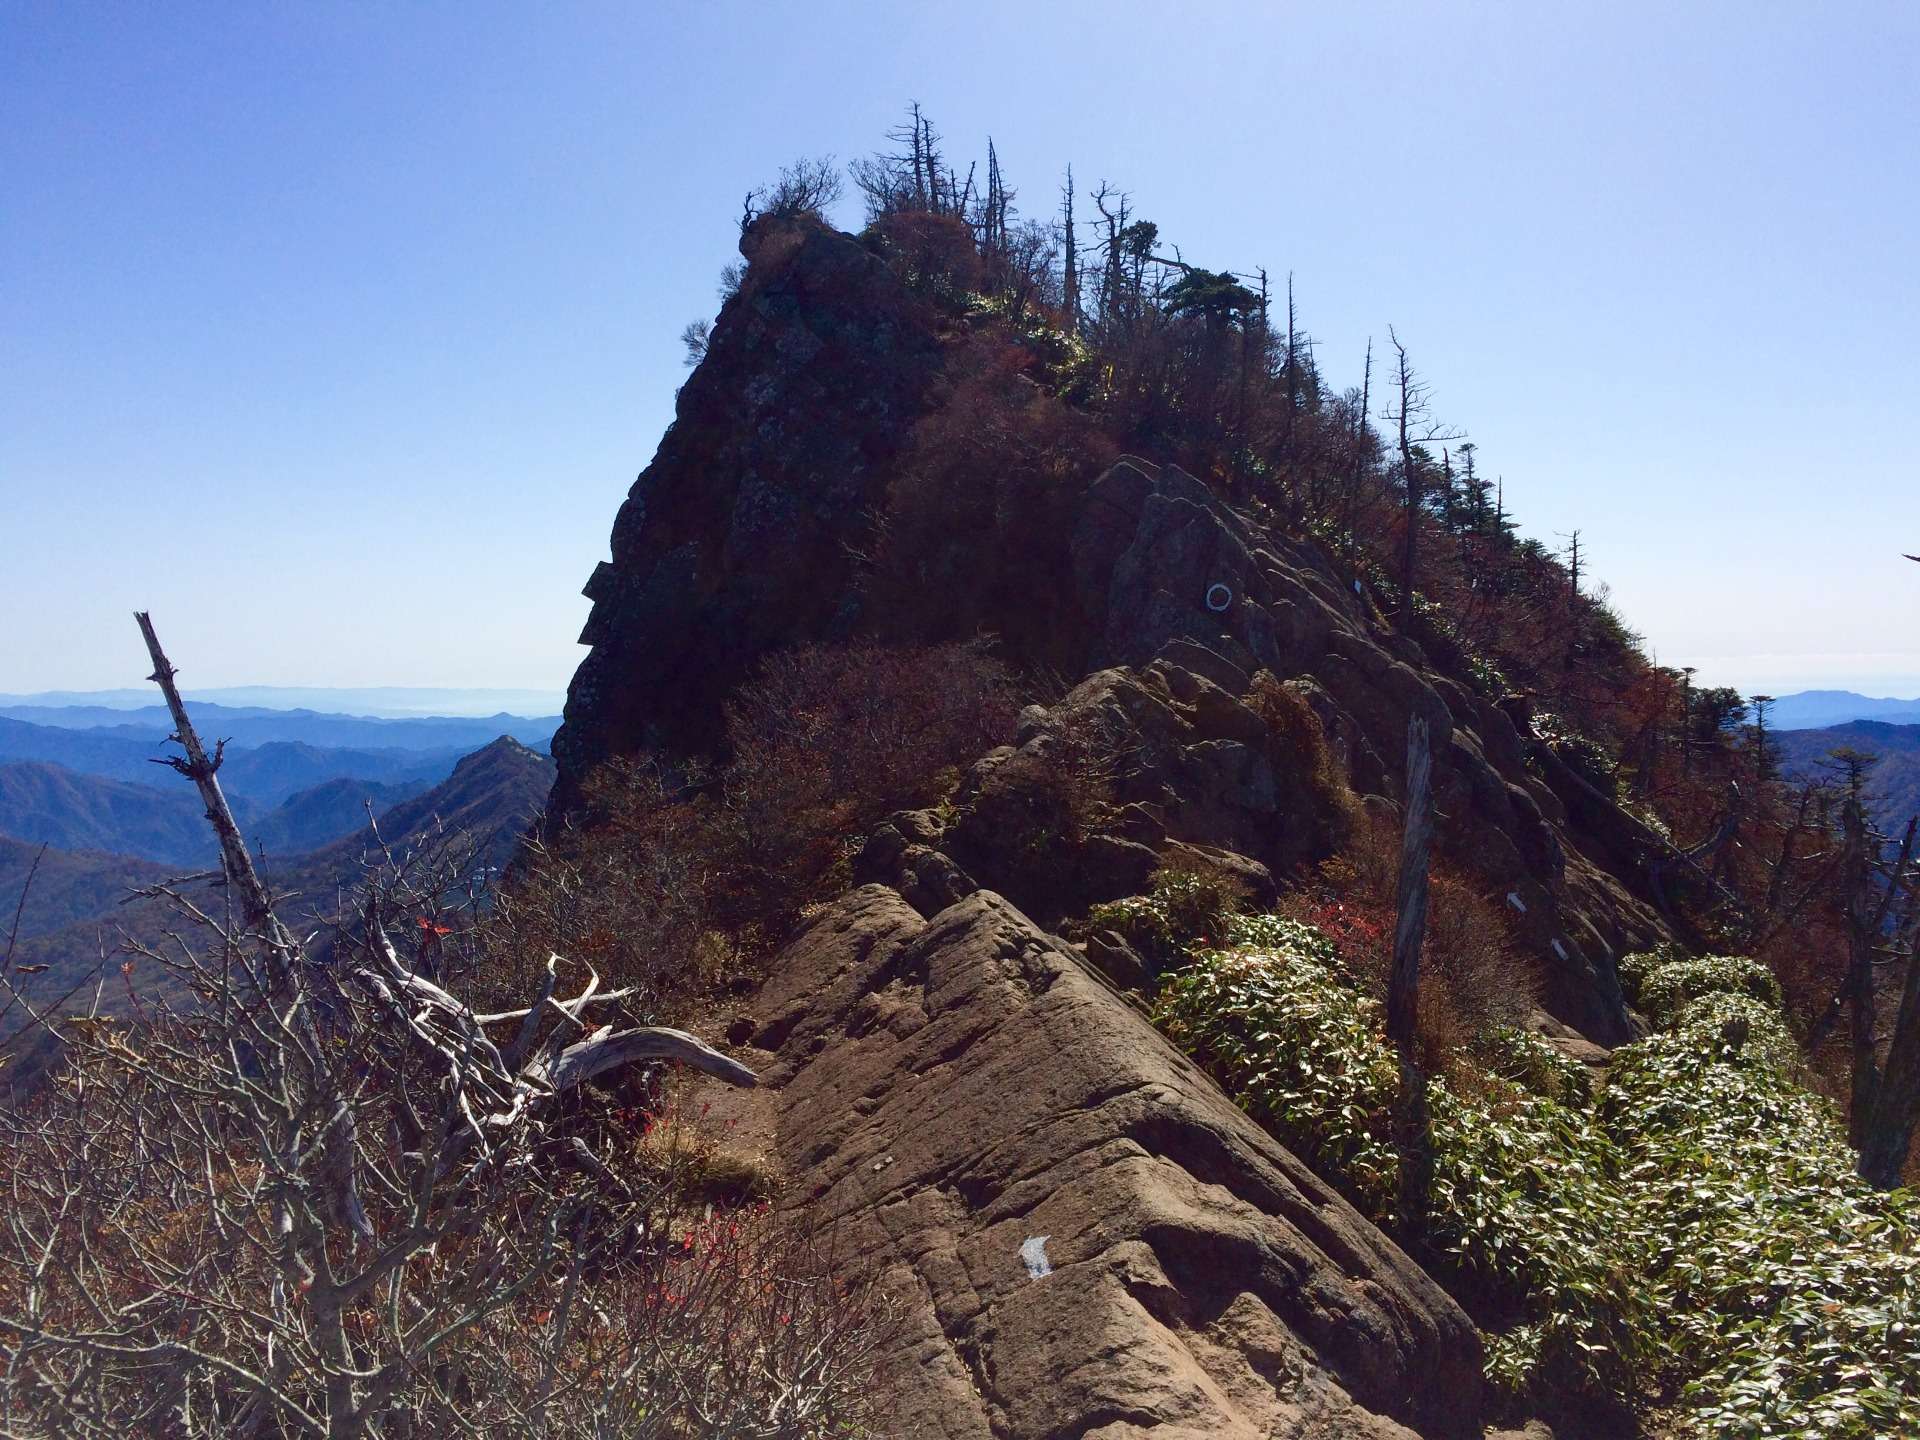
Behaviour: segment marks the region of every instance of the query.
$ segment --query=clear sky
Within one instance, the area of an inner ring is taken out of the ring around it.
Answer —
[[[137,685],[145,667],[128,611],[148,606],[192,684],[563,686],[615,508],[670,418],[685,322],[712,312],[742,193],[798,154],[860,154],[917,97],[963,156],[995,143],[1029,210],[1049,211],[1061,169],[1115,182],[1197,264],[1294,272],[1303,315],[1335,384],[1357,383],[1363,344],[1395,324],[1449,421],[1471,432],[1526,528],[1548,542],[1579,526],[1587,563],[1664,661],[1749,690],[1832,686],[1920,694],[1920,543],[1920,478],[1910,426],[1920,391],[1920,5],[1067,3],[869,4],[29,4],[0,0],[0,692]]]

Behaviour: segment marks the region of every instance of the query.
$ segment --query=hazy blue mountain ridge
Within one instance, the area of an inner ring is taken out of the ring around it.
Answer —
[[[341,776],[292,795],[279,806],[252,819],[245,831],[251,848],[270,857],[292,855],[314,850],[366,827],[370,811],[376,819],[395,806],[429,789],[429,782],[419,779],[388,784]]]
[[[48,850],[25,900],[17,965],[47,967],[25,972],[25,987],[38,1004],[55,1004],[74,994],[89,993],[103,953],[114,954],[129,935],[151,945],[180,922],[160,902],[126,899],[130,887],[165,877],[167,868],[123,855]],[[553,761],[504,736],[464,757],[438,785],[388,807],[380,817],[382,840],[402,855],[449,831],[464,831],[479,847],[481,864],[504,865],[544,803],[554,777]],[[261,872],[282,901],[281,914],[296,926],[310,926],[360,880],[373,838],[363,813],[353,830],[306,854],[265,854]],[[0,838],[0,948],[39,847]],[[109,1013],[126,1013],[130,992],[176,996],[177,987],[165,970],[146,962],[122,980],[115,959],[102,1000]],[[8,1075],[30,1083],[49,1053],[38,1043],[28,1045]],[[0,1040],[26,1022],[23,1012],[0,1016]],[[250,843],[259,847],[257,827],[242,823]],[[203,882],[194,889],[201,904],[212,894]]]
[[[300,791],[342,777],[386,783],[437,782],[449,773],[457,759],[496,737],[495,731],[474,743],[436,745],[430,748],[340,747],[285,740],[228,747],[220,775],[228,791],[267,806],[277,805]],[[0,717],[0,763],[27,761],[51,762],[77,772],[187,794],[186,782],[160,761],[177,750],[165,743],[164,732],[146,736],[113,730],[61,728]],[[202,732],[209,741],[222,735],[222,730],[209,726]]]
[[[215,850],[202,807],[192,787],[177,777],[177,787],[162,788],[77,771],[48,761],[0,762],[0,837],[31,845],[48,844],[65,851],[96,851],[141,858],[183,868],[196,867],[214,858]],[[238,792],[229,799],[242,823],[252,820],[257,804]]]
[[[1920,699],[1875,698],[1844,690],[1808,690],[1778,697],[1769,708],[1768,722],[1771,728],[1782,730],[1814,729],[1840,725],[1859,720],[1872,720],[1894,724],[1920,724]]]
[[[203,703],[283,711],[304,708],[322,713],[387,718],[430,717],[479,717],[505,713],[520,717],[556,714],[564,703],[564,691],[492,688],[252,686],[186,688],[182,697],[197,710]],[[0,706],[143,708],[154,704],[155,692],[150,686],[89,691],[46,691],[34,693],[0,693]]]
[[[279,741],[336,747],[391,749],[478,749],[504,733],[537,750],[544,748],[561,721],[559,715],[528,717],[503,712],[481,717],[428,716],[403,718],[351,715],[302,709],[285,710],[192,703],[193,720],[204,737],[222,737],[237,745],[255,746]],[[43,706],[0,704],[0,718],[47,727],[135,740],[164,739],[173,729],[165,707]]]

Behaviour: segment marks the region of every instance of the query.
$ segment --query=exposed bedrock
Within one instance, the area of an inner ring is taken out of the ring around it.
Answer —
[[[884,1270],[901,1320],[883,1355],[893,1434],[954,1440],[1161,1436],[1232,1440],[1479,1435],[1480,1343],[1470,1320],[1420,1268],[1245,1115],[1077,957],[996,893],[979,891],[925,919],[890,888],[867,884],[826,908],[781,956],[756,1004],[756,1045],[776,1053],[763,1078],[777,1092],[780,1157],[812,1221],[835,1225],[840,1245]]]

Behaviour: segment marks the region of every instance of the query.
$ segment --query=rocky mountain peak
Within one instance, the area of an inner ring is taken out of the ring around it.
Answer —
[[[1156,1434],[1455,1435],[1477,1410],[1476,1340],[1461,1312],[1383,1237],[1257,1130],[1113,993],[1145,980],[1142,957],[1096,935],[1076,949],[1050,932],[1092,906],[1140,894],[1166,865],[1203,864],[1260,902],[1329,857],[1354,824],[1395,816],[1411,716],[1432,736],[1440,851],[1494,903],[1543,979],[1543,1003],[1570,1046],[1630,1037],[1615,960],[1669,936],[1647,886],[1660,841],[1568,764],[1519,698],[1490,692],[1455,659],[1430,654],[1320,548],[1164,459],[1115,453],[1018,368],[992,372],[995,317],[927,300],[866,240],[811,222],[760,221],[741,239],[748,267],[680,396],[673,426],[619,511],[611,551],[585,589],[594,603],[556,752],[555,816],[569,815],[594,767],[625,755],[713,753],[727,698],[763,657],[803,643],[864,639],[926,645],[987,632],[1012,667],[1059,680],[1051,702],[1028,705],[1010,742],[978,757],[942,807],[898,813],[855,842],[852,891],[828,905],[778,957],[739,1032],[772,1062],[785,1163],[894,1275],[912,1318],[891,1359],[917,1433],[953,1435]],[[1031,777],[1068,775],[1090,747],[1100,752],[1102,801],[1065,824],[1034,809],[1074,803]],[[1034,1236],[1051,1239],[1052,1289],[1023,1288],[1018,1264]]]

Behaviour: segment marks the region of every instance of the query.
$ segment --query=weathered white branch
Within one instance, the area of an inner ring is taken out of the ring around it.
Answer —
[[[669,1060],[681,1062],[739,1087],[755,1087],[758,1082],[755,1072],[683,1031],[667,1027],[642,1027],[611,1034],[598,1033],[563,1050],[553,1067],[549,1084],[557,1092],[571,1088],[610,1070],[649,1060]]]

